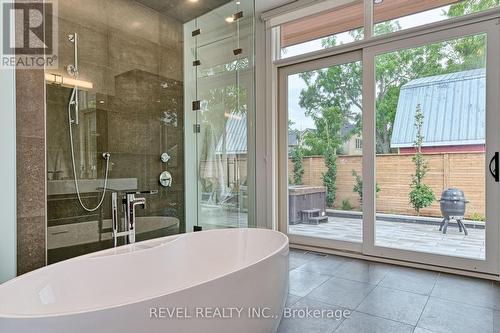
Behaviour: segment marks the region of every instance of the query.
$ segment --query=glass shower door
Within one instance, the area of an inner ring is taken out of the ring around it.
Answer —
[[[186,59],[187,66],[194,66],[191,72],[196,88],[192,91],[194,103],[185,102],[194,110],[186,110],[191,113],[194,133],[192,137],[195,144],[197,161],[195,170],[197,182],[196,187],[197,200],[193,204],[197,206],[196,226],[203,229],[249,227],[252,197],[249,190],[253,188],[252,183],[253,175],[251,151],[252,121],[254,106],[253,100],[254,92],[253,55],[253,1],[234,1],[215,10],[191,22],[192,31],[199,29],[200,34],[191,37],[190,59]]]

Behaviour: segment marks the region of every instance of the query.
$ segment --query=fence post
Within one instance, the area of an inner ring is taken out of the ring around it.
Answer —
[[[443,189],[445,189],[449,188],[450,170],[450,160],[449,155],[450,154],[446,153],[444,154],[443,155]]]

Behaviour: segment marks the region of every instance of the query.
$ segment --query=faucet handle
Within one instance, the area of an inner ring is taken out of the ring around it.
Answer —
[[[129,191],[124,194],[128,194],[126,195],[130,194],[148,194],[153,195],[158,194],[159,191],[157,190],[145,190],[143,191]]]

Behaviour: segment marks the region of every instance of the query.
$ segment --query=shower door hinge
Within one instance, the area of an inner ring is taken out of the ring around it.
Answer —
[[[236,56],[237,55],[242,54],[243,50],[242,48],[238,48],[233,50],[233,54]]]
[[[243,17],[243,11],[239,11],[241,12],[238,12],[234,14],[233,15],[233,20],[235,21]]]
[[[194,37],[201,34],[201,30],[199,29],[195,29],[197,30],[192,31],[192,37]]]
[[[203,226],[193,226],[193,232],[201,232],[203,230],[202,227]]]
[[[194,124],[193,127],[193,132],[195,133],[199,133],[201,132],[201,128],[200,124]]]
[[[197,111],[201,109],[201,102],[199,101],[193,101],[192,104],[192,109],[193,111]]]
[[[193,62],[193,66],[197,66],[201,65],[201,61],[200,60],[196,60],[194,61]]]

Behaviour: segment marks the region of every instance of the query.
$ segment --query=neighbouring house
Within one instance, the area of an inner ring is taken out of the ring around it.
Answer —
[[[486,73],[484,69],[478,69],[448,74],[422,78],[411,81],[401,88],[391,141],[391,148],[398,149],[400,154],[407,154],[416,152],[413,146],[416,135],[414,124],[415,111],[418,104],[420,104],[424,115],[424,124],[423,128],[424,140],[422,151],[426,153],[471,152],[485,152]]]
[[[349,136],[348,140],[343,143],[342,149],[340,153],[342,155],[362,155],[362,138],[360,134],[355,133],[355,124],[347,124],[342,130],[342,135]]]
[[[358,134],[352,134],[347,141],[345,141],[339,153],[341,155],[362,155],[362,137]],[[293,147],[300,146],[307,149],[307,146],[304,142],[304,136],[309,132],[315,131],[312,129],[308,129],[301,131],[295,129],[288,132],[288,146],[289,152]],[[355,130],[355,124],[347,124],[342,130],[341,134],[346,136],[351,133]]]
[[[290,153],[292,148],[297,147],[301,147],[305,149],[306,149],[310,148],[304,143],[304,139],[305,135],[309,132],[314,131],[314,129],[306,129],[302,131],[301,131],[297,129],[293,129],[288,131],[288,150],[290,155]]]

